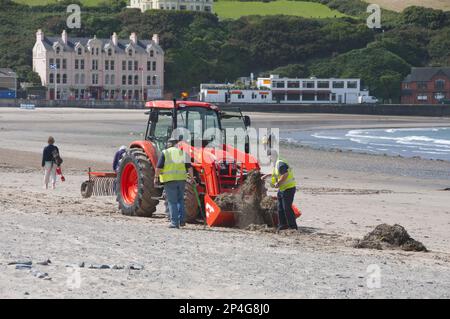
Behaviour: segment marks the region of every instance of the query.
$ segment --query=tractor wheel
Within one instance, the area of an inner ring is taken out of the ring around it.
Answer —
[[[199,216],[199,207],[197,198],[194,191],[195,184],[194,184],[190,182],[186,182],[185,195],[184,194],[185,210],[185,218],[186,222],[190,223],[194,223]]]
[[[124,215],[146,217],[151,217],[154,212],[159,201],[152,198],[160,196],[160,191],[154,187],[154,169],[145,152],[140,149],[131,149],[121,160],[119,171],[117,178],[117,200],[119,204],[119,208]]]
[[[82,183],[81,188],[81,194],[83,198],[89,198],[92,196],[93,190],[93,182],[89,181],[86,181]]]

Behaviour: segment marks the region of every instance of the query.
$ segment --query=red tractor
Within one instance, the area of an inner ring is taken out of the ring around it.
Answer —
[[[162,195],[162,188],[154,184],[154,174],[159,156],[164,149],[169,138],[176,134],[180,133],[180,141],[177,146],[188,154],[191,159],[196,183],[187,183],[185,196],[186,210],[186,222],[192,222],[201,217],[211,226],[232,226],[234,222],[233,217],[233,212],[223,212],[213,200],[217,195],[229,192],[236,192],[242,184],[250,171],[260,169],[258,162],[249,152],[249,139],[246,133],[250,122],[250,118],[241,114],[240,110],[225,113],[219,110],[217,106],[208,103],[188,101],[151,101],[146,103],[149,117],[144,140],[132,142],[121,161],[117,177],[107,173],[100,173],[90,172],[90,179],[82,185],[82,193],[84,197],[103,194],[111,195],[111,190],[103,191],[109,187],[104,187],[105,179],[109,179],[110,183],[114,189],[121,212],[126,215],[150,217],[155,212]],[[233,140],[227,142],[227,135],[224,131],[228,128],[232,128],[244,134],[233,136]],[[234,147],[230,144],[242,146]]]

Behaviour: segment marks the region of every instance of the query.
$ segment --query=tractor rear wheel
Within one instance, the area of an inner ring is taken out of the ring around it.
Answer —
[[[139,149],[131,149],[122,158],[117,178],[117,200],[119,204],[119,208],[124,215],[146,217],[151,217],[155,211],[159,201],[152,198],[160,197],[160,191],[154,187],[154,169],[149,159],[143,150]]]
[[[197,198],[194,191],[194,187],[196,187],[196,185],[190,182],[186,182],[184,201],[185,203],[185,218],[186,222],[191,223],[195,222],[196,220],[199,216],[199,206]]]

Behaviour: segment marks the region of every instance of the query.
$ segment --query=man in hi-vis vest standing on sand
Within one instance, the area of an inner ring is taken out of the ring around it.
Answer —
[[[163,151],[159,159],[155,172],[155,184],[163,183],[170,213],[170,219],[171,221],[170,228],[179,228],[185,224],[185,212],[184,197],[186,180],[188,176],[187,172],[189,171],[190,178],[193,179],[193,171],[190,162],[186,160],[186,154],[176,146],[179,140],[172,137],[168,142],[168,148]]]
[[[298,230],[295,214],[292,207],[296,190],[296,183],[292,169],[288,164],[286,160],[280,158],[276,150],[270,149],[270,159],[273,166],[272,174],[265,175],[261,177],[265,180],[267,177],[271,177],[271,185],[278,189],[277,197],[278,199],[278,213],[279,221],[278,230],[294,229]]]

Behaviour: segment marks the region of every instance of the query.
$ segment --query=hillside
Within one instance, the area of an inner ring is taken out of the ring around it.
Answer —
[[[214,4],[214,10],[220,18],[230,18],[234,19],[248,15],[290,15],[311,18],[324,18],[341,17],[345,15],[335,10],[332,10],[323,4],[301,1],[293,1],[281,0],[264,3],[265,2],[252,2],[230,1],[220,0]]]
[[[450,11],[450,0],[425,0],[427,1],[421,0],[363,0],[369,3],[379,4],[381,7],[399,12],[400,12],[404,9],[409,6],[420,6],[448,11]]]
[[[317,3],[302,1],[294,1],[282,0],[265,3],[261,2],[246,2],[236,1],[220,0],[214,3],[214,11],[221,19],[225,19],[229,18],[234,19],[244,16],[251,15],[259,15],[263,16],[268,15],[288,15],[305,17],[310,18],[324,18],[341,17],[345,15],[324,5]],[[53,4],[59,2],[56,0],[17,0],[14,2],[30,5],[38,5]],[[83,5],[90,6],[96,6],[106,2],[103,0],[79,0]]]

